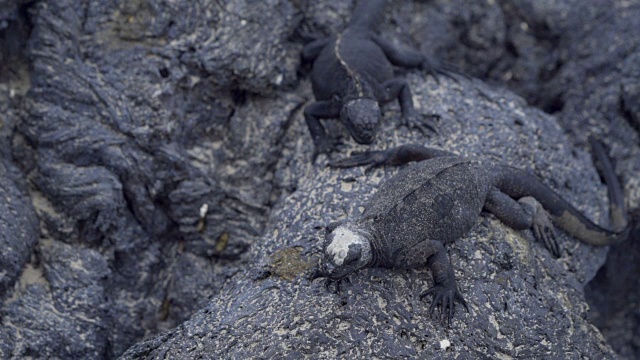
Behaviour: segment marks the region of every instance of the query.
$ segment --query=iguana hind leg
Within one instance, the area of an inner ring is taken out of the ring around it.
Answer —
[[[457,82],[456,75],[460,75],[469,80],[469,76],[457,70],[452,66],[440,62],[433,58],[424,55],[418,51],[411,49],[398,46],[383,37],[375,34],[372,39],[383,51],[390,62],[395,65],[410,68],[419,68],[433,76],[435,80],[439,83],[439,76],[445,76]]]
[[[560,250],[556,241],[554,228],[546,212],[542,207],[539,202],[532,197],[524,197],[516,201],[508,195],[496,188],[492,188],[489,192],[485,201],[484,209],[493,214],[504,223],[508,226],[516,230],[520,230],[531,229],[538,240],[542,241],[547,249],[556,257],[560,257]]]
[[[436,120],[439,119],[439,115],[424,116],[416,111],[414,107],[410,87],[407,81],[399,78],[395,78],[387,81],[381,85],[385,94],[381,102],[388,102],[397,98],[400,104],[401,110],[401,124],[410,128],[417,128],[423,135],[430,131],[436,133]]]

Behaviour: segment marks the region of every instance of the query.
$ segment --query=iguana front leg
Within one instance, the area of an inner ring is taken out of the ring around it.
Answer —
[[[400,78],[396,78],[387,81],[382,84],[384,96],[381,100],[381,102],[385,103],[397,98],[400,104],[401,110],[401,124],[405,126],[417,128],[424,135],[428,131],[436,132],[434,119],[439,119],[439,115],[432,115],[425,118],[415,110],[413,103],[410,87],[406,80]]]
[[[330,41],[332,37],[324,37],[326,38],[317,39],[312,41],[304,46],[302,52],[302,60],[305,62],[313,62],[318,56],[322,50]]]
[[[441,242],[432,240],[424,240],[415,245],[400,252],[394,262],[394,267],[399,268],[414,268],[422,266],[426,263],[433,275],[434,285],[429,289],[420,294],[420,300],[429,295],[434,295],[429,310],[431,317],[438,306],[441,308],[441,321],[446,321],[450,326],[454,312],[455,302],[458,301],[468,310],[466,302],[458,289],[451,264],[446,254],[446,252]]]
[[[325,130],[320,121],[320,119],[329,118],[338,118],[340,111],[341,103],[337,101],[319,101],[307,106],[304,110],[304,116],[314,143],[315,147],[313,155],[313,161],[321,153],[328,153],[334,149],[340,142],[336,140],[328,137]]]

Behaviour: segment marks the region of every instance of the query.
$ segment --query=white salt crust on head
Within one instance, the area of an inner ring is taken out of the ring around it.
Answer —
[[[341,266],[348,254],[349,246],[353,244],[363,244],[366,240],[359,234],[346,227],[341,225],[334,230],[332,234],[332,240],[326,249],[326,253],[333,258],[333,262],[338,266]]]

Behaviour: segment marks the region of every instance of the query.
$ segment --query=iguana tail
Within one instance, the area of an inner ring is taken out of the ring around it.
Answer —
[[[610,205],[610,215],[612,227],[622,229],[628,227],[629,223],[628,217],[626,211],[624,199],[624,193],[620,183],[615,173],[613,165],[602,144],[591,136],[589,139],[596,166],[598,170],[603,178],[608,190]]]
[[[507,166],[503,167],[502,183],[499,189],[515,199],[527,196],[531,196],[538,200],[553,219],[556,225],[571,235],[588,244],[599,246],[605,246],[621,242],[628,238],[631,228],[625,206],[622,188],[616,176],[610,160],[601,144],[591,139],[593,156],[598,164],[598,168],[608,188],[610,207],[610,220],[612,228],[608,229],[596,224],[581,213],[554,191],[534,177],[520,170]]]
[[[374,28],[383,16],[385,8],[387,4],[387,0],[359,0],[354,10],[349,25],[350,26],[364,27],[370,29]]]

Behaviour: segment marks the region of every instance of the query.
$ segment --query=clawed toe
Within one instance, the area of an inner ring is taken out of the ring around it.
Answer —
[[[308,275],[308,279],[312,282],[319,278],[324,278],[324,286],[327,291],[337,294],[341,294],[341,286],[345,283],[350,284],[350,281],[348,277],[343,278],[334,280],[335,279],[330,278],[328,273],[322,267],[318,266],[312,271]],[[334,284],[334,288],[332,292],[331,288],[331,284]]]
[[[561,253],[556,238],[555,232],[552,226],[534,224],[533,229],[535,237],[543,242],[545,246],[556,258],[560,257]]]
[[[466,74],[461,72],[453,67],[449,66],[443,66],[437,70],[437,73],[450,79],[459,84],[459,77],[461,77],[467,80],[471,80],[470,76]]]
[[[534,217],[533,231],[536,238],[542,241],[547,249],[557,258],[559,258],[561,254],[559,246],[556,239],[556,235],[555,230],[548,216],[544,210],[540,208]]]
[[[437,134],[436,126],[436,122],[440,119],[440,116],[435,114],[431,115],[425,117],[420,114],[410,114],[402,118],[402,125],[403,125],[409,128],[414,128],[419,130],[423,135],[427,135],[431,133]]]
[[[335,139],[325,138],[327,139],[322,139],[318,141],[315,145],[314,151],[311,159],[315,162],[315,161],[320,154],[330,154],[333,150],[340,149],[345,144],[339,139]]]
[[[437,80],[435,81],[439,84],[438,76],[441,76],[446,77],[452,80],[457,83],[459,83],[458,79],[455,75],[455,73],[442,69],[438,69],[433,72],[435,73],[431,75]]]
[[[328,277],[325,281],[325,287],[328,292],[332,292],[335,294],[341,294],[342,288],[341,289],[342,284],[347,283],[345,284],[350,284],[350,280],[347,278],[337,280],[333,280],[329,278]],[[334,284],[334,291],[331,291],[331,284]]]
[[[434,59],[430,58],[426,58],[422,63],[422,67],[427,73],[433,77],[436,83],[440,84],[440,77],[446,77],[458,83],[459,83],[458,75],[468,80],[472,79],[471,78],[454,67],[445,63],[442,63]]]
[[[456,291],[455,296],[455,300],[456,300],[462,304],[467,312],[469,311],[468,305],[466,301],[459,291]]]
[[[560,248],[556,240],[556,236],[555,229],[547,212],[535,198],[528,196],[520,199],[517,201],[520,203],[533,213],[533,221],[531,227],[535,238],[542,242],[545,246],[557,259],[561,254]]]
[[[457,301],[461,303],[468,312],[468,305],[458,290],[454,287],[446,287],[442,285],[434,285],[433,287],[420,294],[420,300],[429,295],[433,295],[432,301],[428,311],[432,318],[436,308],[440,307],[440,320],[448,326],[451,326],[455,309],[455,302]]]
[[[304,23],[295,30],[295,34],[299,37],[305,42],[309,42],[325,37],[325,35],[320,31],[317,23],[313,22]]]

